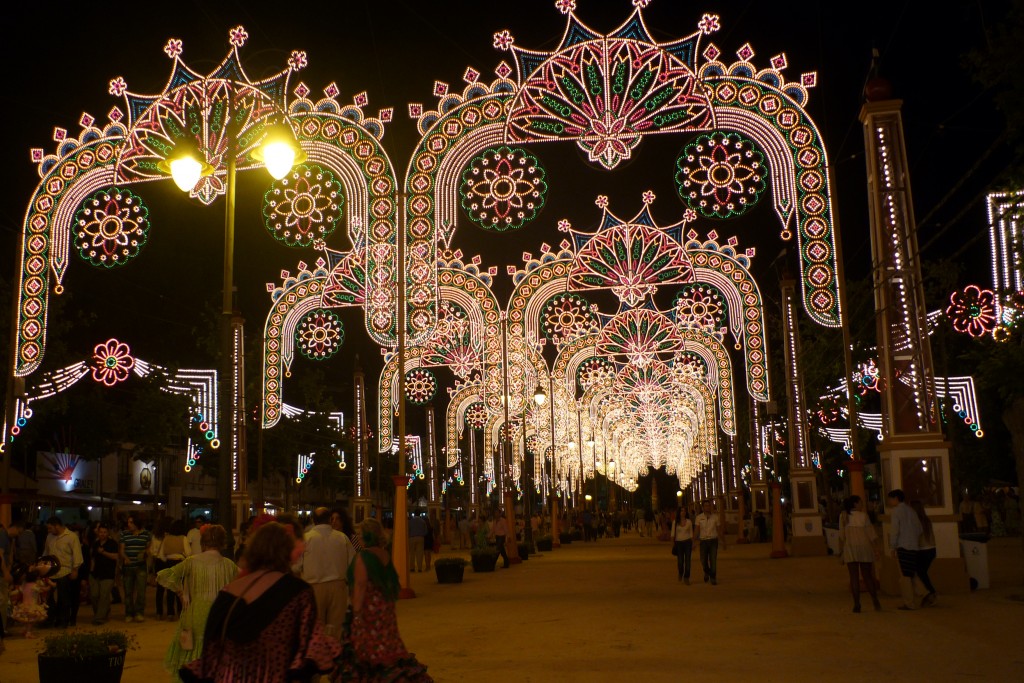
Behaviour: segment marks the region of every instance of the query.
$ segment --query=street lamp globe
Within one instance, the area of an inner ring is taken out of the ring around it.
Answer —
[[[157,164],[159,170],[170,175],[175,183],[181,191],[188,192],[194,187],[201,177],[208,176],[214,172],[214,168],[205,162],[193,138],[185,138],[178,141],[166,158]]]
[[[305,161],[306,155],[296,142],[293,131],[287,124],[277,123],[267,127],[267,132],[262,145],[253,152],[253,158],[262,162],[275,180],[280,180],[288,174],[294,164]]]
[[[539,384],[536,389],[533,397],[536,405],[539,406],[543,406],[547,400],[547,396],[542,387]]]

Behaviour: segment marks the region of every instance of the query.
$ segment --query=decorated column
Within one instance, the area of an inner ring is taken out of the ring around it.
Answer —
[[[943,440],[936,395],[912,199],[899,100],[892,100],[889,84],[876,78],[866,87],[867,100],[859,115],[864,126],[868,179],[874,289],[882,395],[881,470],[886,490],[902,489],[908,501],[920,499],[934,526],[937,555],[930,573],[939,592],[968,591],[969,584],[960,553],[950,479],[949,444]],[[897,561],[887,553],[883,565],[883,589],[895,593],[899,575]],[[883,543],[889,547],[889,515],[883,517]]]
[[[354,407],[353,436],[355,444],[355,449],[353,487],[353,519],[356,524],[360,523],[371,514],[372,500],[369,494],[368,437],[366,417],[365,386],[365,376],[357,357],[353,376],[354,392]]]
[[[796,281],[787,275],[781,282],[784,351],[786,366],[788,430],[789,460],[793,526],[791,549],[794,556],[821,555],[827,554],[827,547],[824,541],[821,518],[817,508],[816,475],[811,462],[800,360],[800,341],[796,302]]]
[[[227,388],[231,396],[231,401],[226,408],[230,413],[231,428],[228,445],[231,463],[231,495],[232,519],[224,520],[235,532],[239,531],[241,523],[249,519],[251,502],[247,488],[247,460],[245,418],[244,373],[244,332],[243,319],[238,316],[232,316],[230,330],[232,349],[231,363],[232,369]]]
[[[409,573],[409,562],[407,490],[410,479],[409,475],[396,475],[391,477],[395,488],[394,495],[394,520],[392,542],[392,562],[398,573],[401,587],[399,595],[400,598],[415,598],[416,595],[410,584]]]

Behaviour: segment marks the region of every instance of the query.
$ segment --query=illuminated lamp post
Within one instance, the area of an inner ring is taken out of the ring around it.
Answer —
[[[552,548],[560,548],[559,514],[558,507],[558,497],[554,489],[554,483],[556,448],[555,442],[556,438],[556,427],[555,422],[553,373],[549,373],[550,409],[551,443],[551,474],[550,481],[551,491],[548,497],[551,519]],[[548,398],[544,393],[543,388],[538,385],[534,395],[535,404],[542,405]]]
[[[594,469],[593,470],[593,504],[594,512],[597,512],[598,487],[597,476],[596,445],[592,434],[588,437],[587,444],[592,451],[593,465]]]
[[[236,171],[236,149],[229,149],[226,154],[226,194],[221,332],[222,337],[220,423],[224,431],[222,442],[227,446],[221,453],[217,488],[218,516],[227,529],[236,529],[249,512],[244,432],[244,349],[241,317],[236,315],[234,296],[234,255]],[[267,127],[262,145],[251,154],[253,158],[263,163],[276,181],[286,176],[293,165],[305,160],[305,154],[297,144],[293,131],[287,124],[277,123]],[[188,137],[179,141],[157,168],[163,172],[169,174],[179,189],[188,193],[202,177],[213,174],[215,169],[205,162],[194,139]],[[227,138],[234,143],[236,130]],[[232,516],[232,502],[235,509]]]

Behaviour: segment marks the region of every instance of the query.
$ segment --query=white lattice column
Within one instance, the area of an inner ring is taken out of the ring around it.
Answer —
[[[908,500],[921,500],[934,526],[938,558],[932,566],[933,581],[941,592],[970,590],[960,553],[950,480],[949,447],[942,435],[935,389],[933,365],[925,318],[926,314],[909,175],[899,101],[891,99],[887,85],[877,80],[868,85],[872,100],[864,105],[859,116],[864,126],[868,177],[874,288],[882,391],[882,476],[887,490],[902,488]],[[883,568],[883,588],[892,593],[896,590],[898,571],[895,560],[887,556]],[[883,541],[888,544],[889,522],[884,516]]]

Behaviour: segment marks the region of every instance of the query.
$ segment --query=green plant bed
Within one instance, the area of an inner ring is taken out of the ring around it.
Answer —
[[[46,637],[43,642],[43,648],[38,657],[39,683],[67,683],[71,681],[86,681],[98,683],[120,683],[127,651],[137,647],[135,636],[119,631],[76,631],[58,633]]]
[[[465,567],[467,563],[463,558],[447,557],[434,560],[435,575],[439,584],[444,584],[461,583],[463,580]]]

